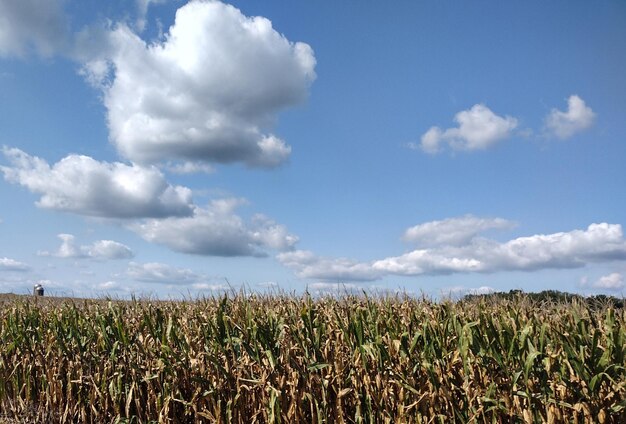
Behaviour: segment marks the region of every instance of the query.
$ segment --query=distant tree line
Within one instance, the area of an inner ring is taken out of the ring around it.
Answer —
[[[583,303],[595,309],[605,308],[611,306],[614,308],[624,308],[626,299],[602,294],[587,296],[553,290],[546,290],[539,292],[527,292],[517,289],[507,292],[498,292],[486,294],[469,294],[463,297],[462,301],[493,300],[507,300],[512,301],[524,298],[534,303]]]

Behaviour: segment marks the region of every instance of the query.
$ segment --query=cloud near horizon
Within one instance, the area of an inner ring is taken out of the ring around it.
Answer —
[[[381,278],[386,274],[382,271],[376,270],[369,263],[361,263],[355,260],[344,258],[326,258],[317,256],[312,251],[296,250],[294,251],[281,253],[277,255],[278,261],[284,266],[293,270],[298,277],[304,279],[309,278],[327,281],[373,281]]]
[[[188,269],[178,268],[160,263],[146,263],[142,264],[134,262],[130,262],[126,274],[130,277],[138,281],[143,282],[163,284],[178,284],[182,285],[195,283],[200,279],[199,275]]]
[[[130,262],[126,271],[127,276],[139,282],[155,284],[161,284],[185,286],[190,285],[199,287],[204,285],[211,286],[216,285],[209,282],[208,277],[197,273],[189,269],[175,267],[165,264],[156,262],[144,263]]]
[[[514,227],[516,223],[500,218],[480,218],[469,214],[464,216],[428,222],[414,226],[406,230],[403,236],[403,241],[414,243],[421,246],[432,246],[449,245],[457,246],[466,244],[479,234],[488,230],[501,229],[509,229]]]
[[[588,277],[584,277],[581,281],[581,287],[585,288],[589,288],[612,291],[621,291],[626,287],[626,283],[622,274],[618,272],[616,272],[603,276],[590,283]]]
[[[412,276],[427,275],[440,275],[464,273],[491,273],[503,271],[533,271],[545,269],[579,268],[591,263],[599,263],[626,259],[626,244],[620,224],[599,223],[589,225],[587,229],[517,238],[503,243],[477,236],[477,233],[468,238],[463,239],[465,243],[455,245],[460,239],[453,237],[448,238],[452,243],[417,249],[401,255],[368,262],[363,262],[342,258],[337,259],[321,258],[309,251],[296,251],[278,255],[277,259],[285,266],[293,270],[298,277],[337,281],[371,281],[390,275]],[[425,228],[436,226],[443,221],[433,221],[432,225],[422,224]],[[447,222],[454,222],[453,218]]]
[[[97,260],[106,260],[129,259],[134,257],[134,252],[127,246],[121,243],[110,240],[99,240],[89,245],[77,246],[75,242],[75,236],[68,234],[58,234],[57,237],[61,240],[61,244],[57,250],[53,252],[44,251],[39,253],[40,256],[49,256],[67,259],[78,259],[87,258]]]
[[[220,2],[192,1],[178,9],[175,21],[162,41],[147,43],[125,25],[121,24],[110,30],[97,49],[83,49],[102,53],[85,60],[82,72],[86,79],[102,89],[111,139],[122,156],[139,163],[157,163],[174,160],[224,163],[241,162],[253,167],[276,167],[288,159],[291,149],[283,140],[266,131],[274,125],[278,112],[306,100],[309,86],[315,78],[315,58],[310,45],[299,42],[293,43],[273,29],[271,21],[263,17],[246,17],[235,7]]]
[[[10,271],[25,272],[30,270],[32,268],[26,264],[7,257],[2,257],[0,260],[0,271]]]
[[[440,295],[453,298],[459,298],[463,297],[467,295],[485,295],[490,294],[496,292],[495,288],[488,286],[470,287],[460,286],[454,286],[440,289]]]

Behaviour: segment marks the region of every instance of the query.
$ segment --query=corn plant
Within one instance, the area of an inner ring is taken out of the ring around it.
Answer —
[[[480,298],[461,302],[436,302],[404,296],[353,296],[314,298],[310,296],[241,294],[179,302],[142,301],[10,299],[0,304],[0,419],[22,422],[144,423],[155,422],[259,423],[300,422],[333,423],[383,423],[626,422],[626,311],[610,305],[591,306],[580,301],[542,303],[523,297],[494,300]]]

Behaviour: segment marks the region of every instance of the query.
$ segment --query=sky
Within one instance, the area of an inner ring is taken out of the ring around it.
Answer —
[[[626,166],[626,3],[619,1],[590,2],[579,0],[508,2],[398,1],[336,2],[128,0],[0,0],[0,292],[27,293],[40,283],[49,295],[182,298],[217,295],[225,290],[324,294],[349,292],[400,293],[434,298],[519,289],[530,291],[552,290],[622,296],[626,290]]]

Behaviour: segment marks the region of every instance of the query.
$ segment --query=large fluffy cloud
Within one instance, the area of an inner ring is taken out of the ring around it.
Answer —
[[[205,208],[196,208],[193,215],[188,217],[171,217],[163,219],[152,219],[130,225],[129,228],[137,233],[147,241],[165,245],[177,252],[216,256],[266,256],[266,249],[287,250],[292,248],[299,238],[289,233],[285,227],[261,215],[255,215],[250,223],[246,223],[242,218],[235,214],[235,209],[244,202],[239,199],[223,199],[213,201]]]
[[[286,160],[292,150],[279,137],[267,132],[279,111],[306,98],[309,85],[314,79],[315,60],[312,49],[305,43],[293,43],[273,29],[270,21],[262,17],[246,17],[235,7],[215,1],[193,1],[178,9],[175,22],[162,42],[148,44],[123,24],[112,31],[103,55],[88,60],[82,71],[91,82],[98,81],[103,89],[111,140],[122,155],[136,162],[160,162],[174,159],[228,163],[238,161],[253,166],[273,167]]]
[[[451,274],[456,273],[488,273],[502,271],[529,271],[553,268],[573,268],[595,263],[626,259],[626,243],[624,239],[621,225],[604,223],[590,225],[587,229],[517,238],[503,243],[480,237],[475,234],[461,238],[448,236],[449,244],[441,244],[447,237],[442,234],[433,246],[417,249],[398,256],[389,257],[369,262],[360,262],[343,258],[336,259],[319,257],[310,252],[304,251],[289,252],[278,255],[279,262],[294,270],[299,277],[327,280],[375,280],[387,275],[403,275],[407,276]],[[422,224],[422,228],[434,227],[445,220]],[[454,225],[447,226],[453,234],[457,234]],[[461,221],[466,218],[455,218],[447,222]],[[502,225],[509,222],[502,219]]]
[[[547,132],[562,139],[568,138],[590,127],[593,123],[595,118],[595,114],[590,107],[586,105],[583,99],[576,95],[571,95],[568,99],[568,109],[564,112],[554,108],[547,117],[545,124]]]
[[[70,155],[52,166],[42,159],[29,155],[18,149],[4,147],[3,152],[13,166],[0,166],[7,181],[25,186],[32,192],[42,195],[37,205],[44,208],[91,216],[111,218],[127,218],[181,216],[189,215],[193,212],[191,190],[185,187],[169,185],[159,170],[152,166],[142,166],[100,162],[86,156]]]
[[[23,55],[33,48],[42,55],[50,55],[65,47],[68,37],[68,23],[62,7],[64,0],[1,0],[0,5],[0,56],[17,55]]]
[[[89,258],[99,260],[128,259],[134,257],[133,251],[127,246],[118,242],[110,240],[99,240],[89,245],[77,246],[75,242],[75,237],[70,234],[59,234],[58,237],[61,241],[61,244],[55,252],[41,252],[40,255],[45,256],[52,256],[62,258],[70,258],[74,259],[85,258]]]
[[[442,143],[447,143],[452,149],[468,151],[485,149],[510,136],[512,132],[518,125],[518,120],[510,116],[501,117],[492,112],[489,108],[482,104],[476,104],[471,109],[458,112],[454,119],[458,127],[443,130],[435,126],[431,127],[421,138],[421,147],[423,151],[432,154],[439,153]]]

